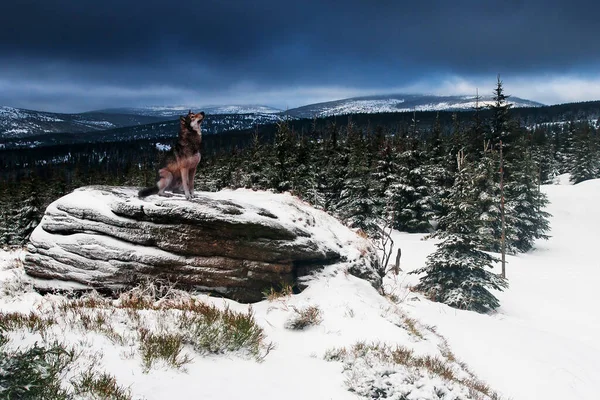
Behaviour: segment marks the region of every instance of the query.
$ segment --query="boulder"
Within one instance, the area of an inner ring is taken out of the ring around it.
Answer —
[[[47,290],[67,287],[111,291],[129,288],[148,278],[166,280],[183,289],[213,292],[243,302],[260,301],[265,290],[286,283],[298,284],[299,279],[326,265],[340,264],[350,272],[379,285],[376,252],[369,242],[342,225],[334,218],[291,195],[245,190],[197,193],[191,202],[182,196],[137,198],[137,188],[97,186],[91,186],[78,189],[52,203],[46,210],[42,220],[31,235],[24,261],[25,272],[34,278],[34,285]]]

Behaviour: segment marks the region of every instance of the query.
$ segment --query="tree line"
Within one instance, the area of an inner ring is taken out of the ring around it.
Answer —
[[[225,135],[210,145],[211,151],[205,152],[196,179],[197,189],[212,191],[228,188],[244,188],[282,192],[289,191],[315,206],[336,216],[352,228],[361,230],[376,240],[382,235],[382,226],[388,225],[402,231],[427,233],[440,239],[437,249],[417,273],[423,274],[417,289],[432,299],[457,307],[485,312],[498,307],[498,301],[489,290],[506,288],[506,280],[489,271],[496,259],[486,252],[501,252],[503,243],[508,253],[526,252],[533,247],[535,240],[547,238],[549,215],[544,211],[547,201],[539,186],[568,171],[574,183],[600,177],[600,149],[597,123],[586,119],[524,126],[519,118],[513,118],[509,99],[498,79],[492,107],[476,106],[471,113],[455,113],[449,121],[438,116],[426,127],[414,112],[409,122],[395,127],[360,124],[351,116],[342,124],[330,119],[324,124],[316,120],[306,129],[299,130],[289,121],[281,121],[273,131],[266,134],[259,130],[236,141],[227,140]],[[0,191],[0,245],[22,245],[50,202],[77,187],[90,184],[145,186],[152,184],[163,153],[152,140],[128,143],[92,145],[54,155],[50,161],[19,160],[16,152],[0,157],[0,162],[12,166],[3,172],[7,182]],[[502,243],[502,218],[505,222],[504,239]]]

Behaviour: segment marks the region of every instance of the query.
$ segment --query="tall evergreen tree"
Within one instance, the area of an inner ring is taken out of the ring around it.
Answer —
[[[43,211],[40,187],[41,183],[35,174],[32,174],[26,182],[21,186],[21,190],[19,194],[21,201],[18,208],[13,215],[13,220],[16,225],[16,229],[11,244],[18,245],[22,245],[26,243],[30,235],[41,220]]]
[[[593,134],[593,129],[587,121],[578,124],[573,135],[571,148],[572,152],[572,160],[570,168],[571,182],[576,184],[583,181],[600,177],[600,164],[598,146],[596,138]]]
[[[434,220],[438,218],[445,213],[443,206],[443,200],[447,197],[449,188],[451,187],[453,180],[453,176],[451,171],[448,167],[450,164],[449,157],[446,153],[446,147],[443,138],[442,129],[438,112],[433,126],[430,139],[427,141],[425,153],[423,159],[424,163],[423,168],[425,181],[428,187],[429,200],[431,204],[429,207],[432,211]]]
[[[503,83],[500,79],[500,75],[498,75],[496,88],[494,89],[493,104],[489,106],[492,112],[491,136],[487,138],[491,140],[493,145],[495,145],[502,141],[505,150],[510,147],[512,137],[511,132],[511,126],[510,111],[512,104],[508,102],[509,96],[504,93]]]
[[[526,252],[532,249],[535,239],[549,239],[546,234],[549,230],[549,215],[544,209],[548,203],[547,196],[540,191],[538,167],[534,162],[528,149],[525,138],[521,136],[513,145],[512,156],[506,158],[506,168],[509,173],[507,177],[506,186],[507,241],[508,249],[514,251]]]
[[[486,140],[484,122],[482,117],[482,113],[484,109],[481,96],[479,95],[477,90],[475,101],[475,105],[473,109],[472,125],[466,130],[465,153],[473,157],[477,157],[480,155]]]
[[[507,247],[511,252],[518,251],[525,252],[531,249],[535,240],[540,238],[547,239],[546,233],[549,229],[548,213],[543,210],[548,202],[547,198],[539,189],[539,168],[533,161],[530,149],[530,138],[526,137],[526,130],[521,128],[511,119],[510,112],[511,104],[507,102],[508,97],[504,92],[502,81],[498,77],[497,85],[494,94],[494,103],[491,107],[493,112],[492,123],[493,145],[495,142],[495,148],[501,147],[505,161],[503,171],[505,182],[504,196],[506,223],[506,239]]]
[[[479,241],[479,235],[477,231],[479,212],[476,207],[477,193],[473,190],[472,183],[473,172],[470,165],[464,162],[464,158],[459,156],[457,175],[447,202],[448,213],[440,219],[441,230],[437,231],[434,236],[442,240],[437,246],[437,250],[428,256],[425,267],[411,272],[415,274],[424,274],[415,289],[423,293],[432,300],[444,303],[452,307],[484,313],[496,309],[499,305],[498,299],[487,289],[501,290],[507,287],[506,281],[488,270],[496,260],[492,256],[477,249]]]
[[[405,150],[396,153],[396,160],[397,180],[391,184],[388,190],[392,207],[394,211],[393,224],[394,228],[409,232],[428,232],[431,228],[430,220],[434,218],[434,211],[423,168],[422,152],[417,149],[414,141],[409,138],[405,140]]]
[[[368,154],[366,150],[366,143],[362,133],[358,131],[350,124],[348,128],[348,133],[346,145],[349,156],[348,167],[343,189],[340,194],[340,199],[336,209],[337,214],[351,227],[355,228],[359,228],[369,234],[373,234],[376,230],[375,213],[375,203],[372,196],[372,192],[370,176],[370,167],[368,161]]]
[[[385,217],[387,213],[391,211],[391,203],[389,197],[389,190],[391,186],[398,178],[396,174],[396,168],[394,156],[394,151],[391,138],[386,138],[382,144],[377,154],[376,164],[371,174],[372,187],[372,195],[374,202],[374,211],[377,216]]]
[[[261,141],[258,132],[254,132],[251,146],[248,152],[248,156],[246,174],[247,179],[245,183],[245,187],[260,190],[264,190],[269,186],[263,170],[269,166],[267,152]]]
[[[329,125],[329,135],[328,139],[324,141],[324,153],[319,166],[324,173],[320,178],[322,188],[323,186],[324,209],[335,214],[344,185],[349,158],[346,150],[340,140],[339,129],[336,124]]]
[[[278,123],[273,149],[274,157],[273,173],[271,187],[280,192],[283,192],[292,189],[292,173],[296,165],[295,152],[295,138],[288,121],[286,120]]]
[[[487,251],[500,252],[501,222],[500,197],[500,191],[498,167],[499,165],[499,154],[490,148],[485,148],[479,160],[473,162],[472,181],[475,199],[475,211],[478,215],[477,220],[478,248]]]

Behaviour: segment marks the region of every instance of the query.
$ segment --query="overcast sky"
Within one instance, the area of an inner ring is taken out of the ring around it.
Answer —
[[[416,93],[451,94],[492,93],[497,73],[501,74],[507,93],[548,104],[600,99],[600,5],[597,1],[565,0],[417,0],[409,2],[394,0],[306,0],[294,2],[283,0],[204,0],[200,1],[128,0],[5,0],[0,13],[0,105],[64,112],[77,112],[109,107],[159,105],[261,104],[282,108],[360,95],[411,92]]]

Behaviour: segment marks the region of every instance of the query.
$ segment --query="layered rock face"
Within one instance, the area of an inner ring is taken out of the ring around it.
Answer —
[[[211,193],[201,192],[190,202],[182,196],[167,198],[156,196],[138,200],[136,188],[91,186],[79,189],[50,204],[41,222],[32,234],[25,258],[25,269],[37,286],[47,289],[64,288],[67,282],[80,289],[95,289],[114,290],[128,288],[148,278],[166,280],[183,289],[210,291],[243,302],[262,300],[264,290],[286,283],[295,283],[297,279],[325,265],[344,263],[349,272],[370,280],[376,286],[380,285],[376,271],[377,258],[371,244],[343,226],[335,219],[290,195],[242,190]]]

